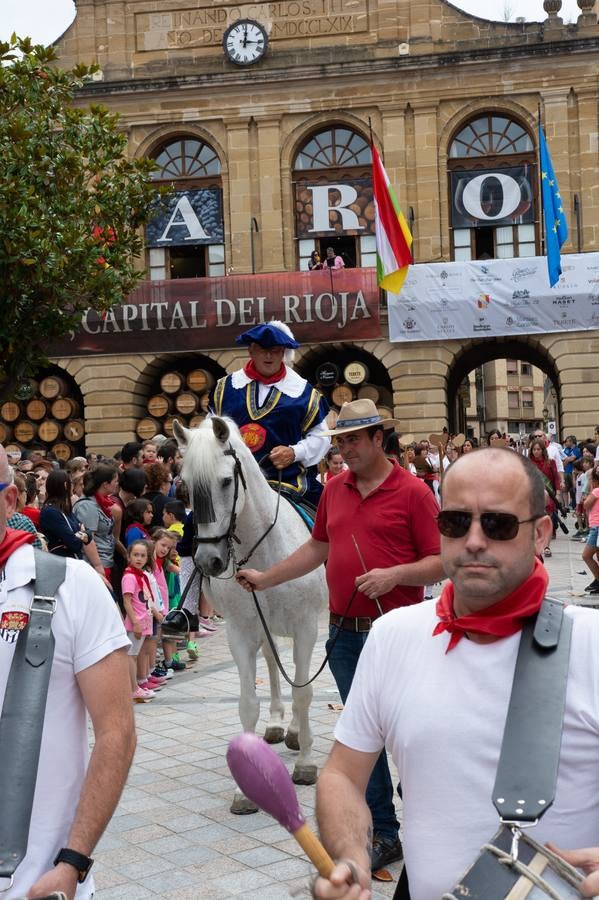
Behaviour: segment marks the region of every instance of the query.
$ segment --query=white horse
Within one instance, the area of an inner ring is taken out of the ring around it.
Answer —
[[[300,750],[292,778],[298,784],[314,784],[318,771],[311,755],[313,740],[309,722],[309,708],[312,698],[312,685],[292,688],[292,718],[285,736],[283,726],[285,710],[282,700],[278,670],[251,596],[235,582],[236,560],[243,560],[275,519],[278,495],[270,487],[232,419],[209,417],[197,429],[189,430],[175,420],[173,432],[184,453],[182,477],[189,489],[198,543],[194,561],[204,574],[203,590],[226,619],[229,646],[238,669],[240,680],[239,714],[243,730],[254,732],[260,714],[255,684],[257,652],[261,647],[269,671],[271,704],[265,738],[270,744],[284,740],[288,747]],[[295,672],[292,681],[301,685],[310,679],[310,665],[318,629],[318,617],[326,597],[324,570],[320,568],[298,580],[259,593],[258,599],[272,635],[292,637]],[[266,569],[292,552],[308,539],[309,533],[300,516],[285,499],[281,498],[275,525],[251,554],[248,564],[260,570]],[[230,809],[237,813],[253,812],[257,808],[238,792]]]

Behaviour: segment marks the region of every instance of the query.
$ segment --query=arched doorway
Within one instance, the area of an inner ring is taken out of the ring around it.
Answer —
[[[465,409],[474,402],[476,407],[475,416],[480,422],[482,432],[496,426],[497,418],[507,424],[499,429],[513,435],[518,423],[520,434],[531,428],[544,426],[555,415],[557,436],[560,434],[561,409],[561,383],[556,363],[548,351],[540,343],[531,343],[526,340],[509,339],[504,340],[478,341],[464,345],[456,356],[448,371],[447,382],[449,432],[454,433],[468,433],[468,416]],[[503,415],[488,416],[479,399],[490,389],[498,394],[505,393],[504,403],[495,408],[494,412],[500,409]],[[508,361],[504,369],[498,369],[499,375],[492,386],[481,383],[481,374],[474,374],[474,385],[471,384],[473,373],[480,373],[487,364],[502,360]],[[535,387],[538,394],[539,386],[534,384],[531,366],[541,371],[546,378],[543,387],[542,404],[533,398]],[[519,403],[511,403],[514,397],[519,397]]]

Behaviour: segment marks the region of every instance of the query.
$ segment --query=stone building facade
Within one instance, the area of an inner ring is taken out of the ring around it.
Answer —
[[[221,233],[180,250],[155,244],[147,250],[148,276],[165,282],[179,274],[220,277],[297,271],[305,268],[310,250],[332,246],[357,268],[373,265],[369,129],[413,227],[415,262],[542,254],[539,196],[537,117],[540,110],[571,229],[565,252],[599,251],[598,102],[597,62],[599,31],[593,0],[578,0],[580,15],[574,25],[561,22],[559,0],[545,0],[539,23],[495,23],[463,13],[444,0],[288,0],[231,4],[198,0],[77,0],[77,18],[57,43],[60,65],[97,61],[101,71],[82,93],[81,103],[101,102],[121,115],[131,154],[158,158],[161,178],[191,198],[219,196]],[[458,390],[468,372],[494,358],[520,359],[542,368],[556,388],[561,433],[591,434],[599,418],[598,332],[568,332],[520,338],[390,344],[383,307],[378,337],[344,336],[343,340],[303,346],[296,367],[312,379],[316,364],[353,354],[387,374],[383,391],[405,431],[420,436],[454,422]],[[167,333],[162,352],[146,352],[142,333],[135,351],[92,356],[65,355],[53,361],[73,377],[84,397],[88,449],[108,452],[130,438],[162,371],[190,361],[190,350],[181,351],[176,332]],[[486,209],[471,229],[456,219],[454,175],[504,171],[521,184],[528,214],[504,219]],[[241,22],[240,52],[253,51],[244,28],[256,21],[268,35],[264,55],[251,65],[238,65],[223,50],[223,34]],[[193,360],[217,371],[238,368],[243,356],[216,341]]]

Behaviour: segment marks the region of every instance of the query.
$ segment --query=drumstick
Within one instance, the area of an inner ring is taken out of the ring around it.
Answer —
[[[356,540],[354,535],[352,533],[352,539],[357,553],[361,564],[365,575],[368,571],[366,567],[362,556]],[[378,598],[372,598],[376,605],[380,616],[382,616],[383,612],[380,604]]]
[[[336,866],[314,833],[307,824],[300,808],[295,789],[288,771],[279,757],[265,741],[253,733],[247,732],[236,737],[230,741],[226,756],[229,768],[236,782],[244,794],[258,806],[278,821],[296,840],[323,877],[328,878]]]

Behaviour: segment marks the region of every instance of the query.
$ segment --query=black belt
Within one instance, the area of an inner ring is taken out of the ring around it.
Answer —
[[[358,633],[371,631],[370,630],[375,619],[366,616],[356,617],[345,617],[334,613],[330,613],[330,624],[334,625],[344,630]]]

